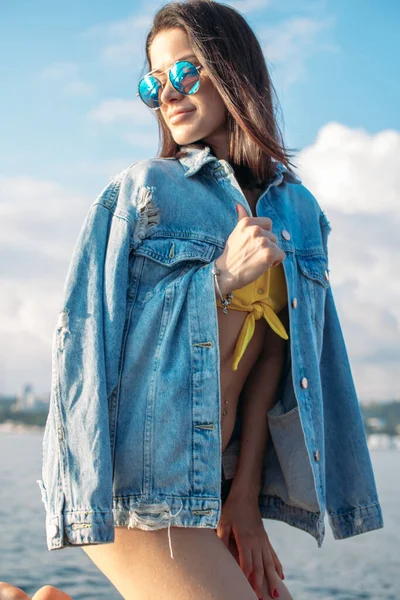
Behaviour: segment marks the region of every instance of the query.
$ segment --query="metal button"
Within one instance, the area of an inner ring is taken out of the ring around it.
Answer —
[[[293,298],[292,303],[293,308],[297,308],[297,298]]]
[[[314,454],[314,457],[317,462],[320,460],[320,454],[318,449],[317,449]]]
[[[291,238],[290,234],[287,230],[283,229],[281,233],[282,237],[286,240],[290,240]]]
[[[54,523],[50,525],[49,530],[49,536],[53,538],[57,536],[59,531],[59,530],[58,526]]]
[[[264,292],[263,288],[259,288],[257,291],[257,293],[261,295],[261,294],[265,293]]]
[[[330,281],[329,280],[329,274],[327,270],[325,270],[325,276],[326,280]]]
[[[301,385],[303,388],[307,388],[308,386],[308,382],[307,378],[304,377],[301,381]]]

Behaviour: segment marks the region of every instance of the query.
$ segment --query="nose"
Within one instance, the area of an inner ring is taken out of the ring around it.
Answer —
[[[160,95],[160,99],[161,103],[166,104],[167,104],[172,100],[177,100],[182,97],[182,93],[181,95],[173,86],[168,76],[164,85],[164,86]]]

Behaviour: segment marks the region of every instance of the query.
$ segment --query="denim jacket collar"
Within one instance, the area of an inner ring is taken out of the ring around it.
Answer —
[[[212,154],[210,147],[206,146],[201,149],[187,145],[183,145],[180,150],[185,150],[186,154],[182,157],[179,160],[184,169],[184,176],[189,177],[197,173],[205,164],[213,162],[213,161],[225,168],[230,172],[234,172],[228,161],[222,159],[220,160]],[[280,162],[273,159],[272,160],[275,167],[275,175],[269,185],[279,185],[284,179],[289,182],[298,184],[303,183],[294,173],[290,171]]]

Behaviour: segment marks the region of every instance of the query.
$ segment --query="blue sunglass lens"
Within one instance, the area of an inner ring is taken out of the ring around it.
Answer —
[[[200,83],[200,79],[198,71],[193,63],[186,61],[180,61],[173,66],[170,71],[170,80],[175,89],[182,94],[187,95],[194,94],[199,89]]]
[[[193,63],[186,61],[180,61],[171,67],[169,75],[171,83],[178,92],[185,95],[193,94],[198,91],[200,84],[200,78],[198,70]],[[161,103],[160,96],[162,89],[160,81],[155,77],[151,75],[146,75],[140,81],[138,90],[141,98],[144,103],[151,108],[159,108]]]
[[[147,75],[141,79],[138,90],[141,98],[145,104],[152,108],[158,108],[160,104],[159,96],[161,92],[161,85],[158,79],[150,75],[151,76]]]

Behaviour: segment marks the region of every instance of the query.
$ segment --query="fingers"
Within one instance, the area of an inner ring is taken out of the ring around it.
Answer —
[[[265,233],[265,237],[268,237],[269,240],[275,244],[277,244],[277,236],[271,231],[266,231]]]
[[[268,592],[271,598],[277,598],[273,590],[279,590],[277,570],[279,575],[283,573],[281,564],[274,550],[271,545],[267,535],[267,544],[263,544],[261,553],[258,546],[258,552],[241,552],[234,538],[229,538],[229,550],[242,570],[252,586],[257,597],[266,600],[265,593],[263,597],[264,583],[264,577],[268,588]]]
[[[244,222],[240,224],[244,226],[257,225],[261,227],[266,230],[271,230],[272,226],[272,220],[268,217],[254,217],[250,216],[244,206],[237,204],[236,208],[238,216],[238,224],[241,220]]]
[[[252,558],[253,565],[252,574],[252,586],[254,591],[258,598],[262,597],[263,591],[264,571],[263,554],[259,551],[254,552]]]
[[[245,542],[241,539],[236,539],[236,544],[238,549],[239,557],[239,564],[244,574],[248,579],[253,569],[252,553],[251,549],[250,544]]]
[[[283,581],[284,577],[283,568],[281,563],[275,551],[269,541],[269,547],[272,557],[274,564],[275,570],[278,574]]]
[[[262,550],[263,561],[264,569],[268,585],[269,594],[271,598],[278,598],[277,592],[279,579],[276,571],[274,561],[270,549],[270,545],[263,545]]]

